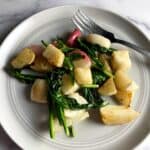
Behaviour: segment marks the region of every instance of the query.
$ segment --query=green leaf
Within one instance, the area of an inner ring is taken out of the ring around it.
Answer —
[[[64,109],[77,110],[84,109],[88,110],[86,109],[100,108],[103,104],[104,101],[102,99],[98,99],[94,102],[95,101],[91,102],[90,102],[86,104],[79,104],[76,100],[76,99],[71,98],[67,96],[65,96],[60,93],[54,93],[53,95],[53,99],[54,99],[56,104],[64,108]]]
[[[69,126],[69,130],[70,134],[71,137],[75,137],[75,133],[73,127],[71,126]]]
[[[80,48],[88,54],[93,61],[95,65],[99,68],[102,68],[104,66],[97,57],[97,56],[96,52],[98,51],[93,50],[86,42],[79,38],[78,37],[77,41]]]
[[[48,47],[48,43],[43,40],[41,40],[42,45],[43,43],[44,48],[47,48]]]
[[[74,48],[68,47],[63,40],[59,39],[57,39],[56,41],[55,39],[56,45],[56,47],[60,49],[65,53],[69,52],[70,51],[74,50]]]
[[[72,71],[74,67],[72,61],[70,57],[66,56],[64,60],[64,62],[63,66],[67,69],[71,71]]]
[[[89,88],[81,88],[79,91],[80,94],[85,98],[86,98],[86,100],[90,103],[95,103],[99,102],[103,103],[105,101],[100,97],[102,96],[98,93],[97,89]]]
[[[64,75],[65,71],[65,69],[64,71],[62,67],[61,69],[55,69],[54,71],[50,72],[47,74],[48,90],[48,94],[49,98],[48,100],[51,105],[53,103],[55,106],[57,117],[61,126],[62,124],[64,128],[64,130],[67,136],[70,136],[69,130],[67,126],[66,119],[64,115],[64,109],[60,104],[59,106],[56,102],[57,98],[59,98],[61,96],[60,91],[61,91],[60,88],[62,80],[62,76]],[[57,96],[54,95],[58,94],[57,95]]]
[[[96,91],[98,90],[91,89],[89,92],[89,89],[87,95],[84,95],[86,99],[87,98],[92,97],[92,101],[88,101],[90,102],[87,104],[80,104],[74,99],[64,95],[61,92],[61,88],[60,90],[61,82],[61,78],[63,74],[64,72],[59,69],[57,70],[59,71],[52,71],[52,72],[48,74],[48,78],[47,79],[49,88],[49,92],[51,96],[51,98],[54,102],[55,103],[61,107],[67,109],[75,110],[78,109],[86,109],[97,108],[101,107],[101,106],[103,102],[103,101],[99,94]],[[63,73],[61,73],[62,71]]]
[[[93,83],[96,84],[102,85],[109,77],[105,72],[104,70],[102,71],[95,68],[92,68],[92,69]]]
[[[41,76],[37,75],[27,74],[22,73],[21,74],[22,70],[14,69],[6,69],[6,72],[11,76],[15,78],[24,83],[30,84],[34,82],[36,79],[40,78],[41,79],[45,79],[45,76]]]
[[[106,48],[96,44],[92,44],[84,40],[85,39],[78,38],[78,40],[77,40],[79,45],[82,47],[86,48],[84,49],[89,49],[94,52],[105,53],[109,55],[111,55],[113,51],[116,51],[116,49],[112,48]]]
[[[75,60],[81,59],[84,58],[81,54],[77,53],[71,53],[69,56],[72,61]]]

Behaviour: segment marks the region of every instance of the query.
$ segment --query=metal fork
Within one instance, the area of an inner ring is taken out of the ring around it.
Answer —
[[[93,20],[86,15],[85,15],[79,8],[77,12],[76,12],[72,18],[73,23],[82,31],[85,31],[89,33],[96,33],[100,34],[109,39],[113,43],[119,43],[129,47],[133,49],[134,50],[138,51],[138,52],[150,57],[150,50],[145,50],[145,49],[138,46],[129,42],[119,39],[115,38],[115,35],[112,33],[108,31],[107,31],[100,26],[96,24]]]

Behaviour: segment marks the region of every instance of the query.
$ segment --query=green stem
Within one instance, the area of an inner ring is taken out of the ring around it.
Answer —
[[[47,48],[48,44],[49,43],[47,43],[43,40],[41,40],[42,45],[43,43],[44,48]]]
[[[104,107],[110,104],[109,103],[108,101],[104,101],[101,106],[102,107]]]
[[[61,126],[63,123],[63,121],[61,115],[60,108],[56,103],[55,108],[56,106],[56,112],[59,123]]]
[[[49,114],[49,129],[50,137],[53,139],[55,137],[54,126],[54,115],[52,111],[50,111]]]
[[[69,57],[65,57],[64,62],[64,66],[68,68],[66,69],[69,69],[71,72],[73,69],[73,65],[71,59]]]
[[[81,86],[81,87],[86,88],[98,88],[100,86],[97,84],[84,84],[82,85]]]
[[[61,107],[60,106],[60,111],[63,124],[64,130],[67,136],[70,136],[68,127],[67,126],[66,119],[64,115],[64,109]]]
[[[70,136],[71,137],[75,137],[75,133],[73,127],[71,126],[67,127],[69,128]]]
[[[106,70],[102,71],[109,77],[113,77],[113,74],[110,72]]]

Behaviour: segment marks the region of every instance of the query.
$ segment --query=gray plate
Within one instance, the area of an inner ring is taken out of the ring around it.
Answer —
[[[143,140],[149,134],[149,125],[150,103],[149,87],[150,83],[150,78],[149,74],[148,61],[145,57],[130,49],[129,48],[132,61],[132,68],[130,72],[131,77],[135,80],[140,87],[134,98],[132,105],[135,109],[141,113],[140,117],[135,121],[129,124],[120,126],[106,126],[98,122],[89,119],[75,126],[76,134],[77,134],[75,138],[67,138],[63,133],[58,133],[55,140],[51,140],[49,137],[47,121],[48,117],[48,113],[47,106],[31,103],[29,93],[28,95],[30,88],[7,76],[3,69],[3,68],[11,57],[21,49],[24,47],[34,43],[39,44],[42,39],[49,41],[57,36],[61,36],[72,30],[74,27],[70,19],[73,14],[78,8],[73,6],[64,6],[45,10],[35,15],[26,20],[13,30],[2,44],[0,52],[0,74],[1,82],[0,86],[1,94],[0,117],[1,124],[12,139],[24,149],[45,149],[67,149],[71,150],[76,149],[89,150],[96,149],[107,150],[111,149],[116,150],[125,150],[133,148]],[[85,12],[98,23],[107,29],[114,32],[118,37],[140,45],[146,48],[150,47],[148,40],[136,27],[123,18],[111,12],[100,9],[88,7],[82,7],[81,9]],[[125,47],[118,45],[113,45],[121,49],[125,49]]]

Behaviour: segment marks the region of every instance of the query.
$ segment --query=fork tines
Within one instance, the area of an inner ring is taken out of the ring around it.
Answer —
[[[72,19],[73,23],[82,31],[86,31],[85,30],[89,32],[89,33],[93,32],[91,30],[92,27],[92,23],[90,19],[79,9],[78,10],[74,15]]]

